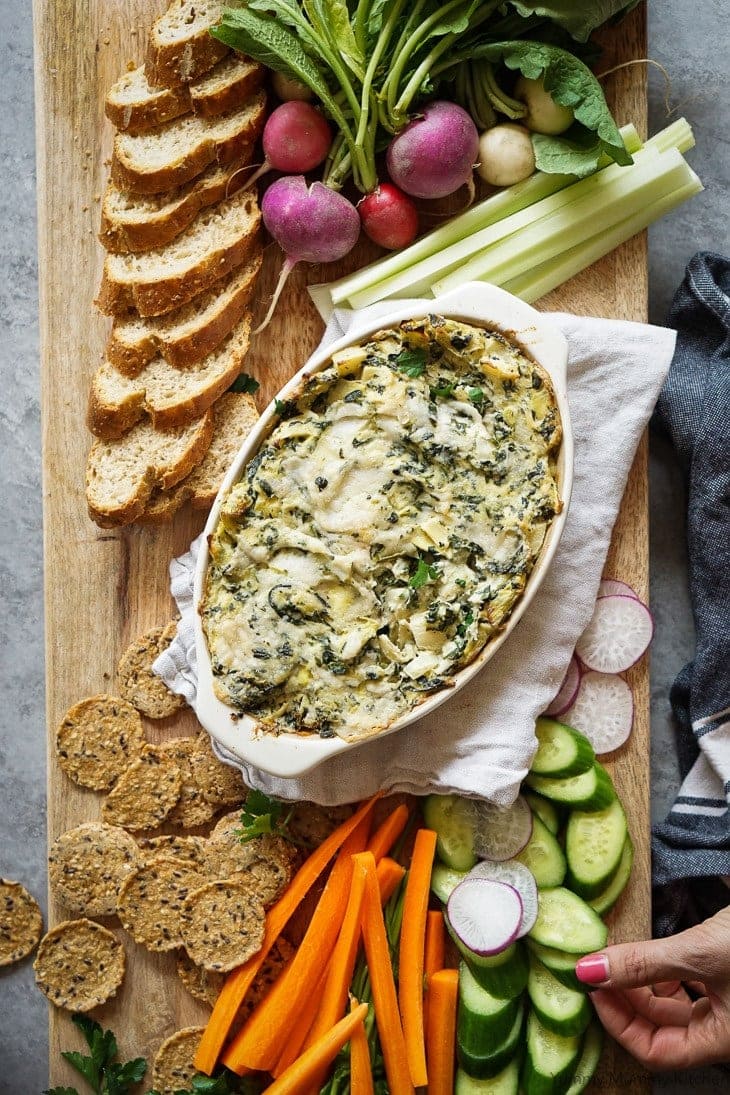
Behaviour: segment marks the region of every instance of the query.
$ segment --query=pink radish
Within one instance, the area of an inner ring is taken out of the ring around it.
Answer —
[[[335,261],[343,257],[356,245],[360,229],[360,218],[354,205],[341,195],[319,182],[308,185],[303,175],[280,178],[268,187],[262,201],[262,214],[265,226],[284,251],[286,258],[267,315],[256,331],[261,331],[269,323],[284,285],[291,271],[298,262],[323,263]]]
[[[457,105],[447,101],[436,101],[425,106],[420,117],[415,118],[392,140],[387,152],[387,167],[391,178],[405,193],[422,198],[439,198],[449,195],[471,180],[478,153],[479,138],[476,126],[467,112]]]
[[[598,755],[613,751],[623,745],[630,735],[633,723],[633,699],[630,687],[622,677],[612,674],[607,674],[590,671],[583,675],[575,703],[563,714],[563,721],[586,736]]]
[[[523,914],[522,901],[516,889],[510,885],[490,879],[468,877],[454,888],[448,900],[447,913],[449,924],[461,943],[470,951],[480,956],[488,956],[500,953],[516,939],[519,932]]]
[[[381,183],[374,191],[364,197],[357,205],[365,234],[376,243],[389,250],[398,250],[412,243],[418,233],[418,214],[414,203],[404,193],[391,183]]]
[[[545,715],[556,717],[562,715],[570,706],[573,702],[579,689],[581,674],[580,665],[574,653],[571,658],[563,681],[554,699],[545,711]]]
[[[332,143],[332,132],[328,123],[320,111],[306,101],[292,100],[283,103],[270,114],[264,128],[262,140],[265,159],[245,185],[251,186],[262,176],[272,170],[298,174],[311,171],[325,160]]]
[[[538,894],[536,882],[531,870],[517,860],[510,860],[503,862],[494,862],[486,860],[480,862],[468,873],[467,878],[485,878],[504,883],[514,888],[519,894],[523,908],[522,918],[519,926],[518,937],[522,937],[529,932],[534,925],[538,914]]]
[[[630,585],[622,581],[610,579],[604,579],[599,583],[598,597],[614,596],[614,595],[630,597],[637,600],[641,600]]]
[[[475,818],[473,845],[474,852],[478,857],[498,861],[502,861],[513,858],[526,846],[532,834],[533,815],[528,804],[524,798],[519,796],[511,806],[504,807],[482,800],[472,800]]]
[[[650,644],[653,633],[653,621],[648,608],[635,598],[621,595],[598,598],[592,619],[576,644],[576,653],[583,664],[589,669],[604,673],[619,673],[629,668],[639,660]]]

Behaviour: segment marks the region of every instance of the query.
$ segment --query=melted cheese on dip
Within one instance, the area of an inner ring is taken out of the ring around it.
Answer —
[[[275,732],[307,731],[352,740],[378,732],[446,683],[502,629],[524,588],[553,517],[561,508],[556,486],[555,457],[561,433],[555,398],[548,376],[504,337],[468,325],[434,316],[376,333],[362,343],[334,354],[330,365],[305,383],[298,398],[280,407],[280,420],[227,497],[214,535],[202,613],[218,698]]]

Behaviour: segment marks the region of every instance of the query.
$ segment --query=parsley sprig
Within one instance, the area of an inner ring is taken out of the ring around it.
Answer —
[[[439,571],[432,565],[427,562],[423,557],[419,555],[417,561],[417,566],[415,571],[409,579],[409,586],[416,591],[429,582],[434,581],[439,578]]]
[[[104,1031],[99,1024],[85,1015],[75,1014],[71,1019],[82,1032],[90,1051],[89,1055],[74,1051],[63,1051],[62,1056],[84,1078],[94,1095],[127,1095],[134,1086],[141,1082],[147,1072],[147,1061],[143,1058],[138,1058],[122,1063],[117,1060],[118,1050],[116,1039],[111,1030]],[[80,1095],[74,1087],[56,1087],[45,1091],[43,1095]]]
[[[425,371],[428,357],[426,350],[421,348],[406,348],[399,353],[396,360],[397,368],[406,375],[412,378],[416,378],[422,376]]]
[[[303,846],[302,842],[288,829],[296,806],[271,798],[259,790],[252,789],[248,791],[241,815],[241,827],[237,832],[241,843],[245,843],[261,835],[276,834],[296,845]]]

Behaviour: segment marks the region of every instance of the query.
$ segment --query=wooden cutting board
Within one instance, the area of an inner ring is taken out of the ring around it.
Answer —
[[[170,529],[99,530],[86,515],[83,486],[89,438],[84,421],[88,382],[101,358],[109,323],[92,307],[104,258],[96,237],[113,133],[102,112],[105,91],[130,62],[142,59],[149,22],[166,5],[164,0],[93,0],[34,0],[35,29],[45,564],[49,841],[75,824],[100,817],[101,796],[76,788],[55,765],[54,730],[68,707],[85,696],[114,689],[114,668],[123,649],[146,627],[169,620],[174,609],[168,593],[167,565],[201,529],[203,517],[183,514]],[[175,977],[173,956],[151,956],[124,936],[129,970],[117,998],[94,1014],[116,1031],[123,1056],[153,1056],[161,1040],[177,1028],[206,1021],[207,1011],[189,996]],[[626,806],[637,853],[630,889],[612,919],[613,940],[648,937],[650,926],[648,667],[646,660],[629,674],[637,705],[633,739],[608,763]],[[319,340],[322,327],[305,291],[305,284],[337,276],[373,257],[365,246],[339,266],[295,273],[269,330],[255,341],[247,367],[260,380],[262,406],[303,362]],[[543,301],[542,307],[642,321],[647,313],[646,245],[643,236],[631,242]],[[647,451],[645,441],[636,455],[605,573],[629,581],[644,598],[648,592]],[[624,69],[608,77],[605,85],[619,123],[633,121],[641,133],[646,127],[646,91],[642,66]],[[604,38],[607,50],[602,69],[646,54],[644,5]],[[604,1094],[646,1091],[646,1076],[624,1055],[608,1050],[602,1064],[600,1089]],[[50,1083],[74,1083],[74,1075],[60,1056],[60,1050],[79,1047],[79,1038],[65,1013],[50,1009]],[[152,741],[195,732],[195,719],[190,715],[145,726]],[[267,300],[281,261],[275,247],[268,247],[260,297]],[[51,925],[66,916],[50,894],[49,915]]]

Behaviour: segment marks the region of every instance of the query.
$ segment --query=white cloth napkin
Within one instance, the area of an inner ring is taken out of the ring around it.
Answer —
[[[221,758],[239,766],[248,785],[285,799],[309,799],[328,806],[354,801],[381,789],[421,794],[435,791],[480,796],[505,805],[513,801],[528,770],[536,745],[534,721],[550,702],[561,683],[576,642],[591,616],[613,527],[637,444],[654,406],[672,357],[675,335],[671,330],[633,323],[556,314],[549,317],[564,333],[569,343],[568,391],[575,443],[575,467],[572,500],[558,552],[532,604],[507,641],[474,680],[440,708],[400,732],[362,743],[298,779],[274,778],[219,751]],[[168,686],[195,707],[196,689],[192,586],[198,540],[189,553],[171,562],[172,592],[181,614],[176,641],[155,662],[154,669]],[[344,334],[354,313],[342,310],[333,314],[323,338],[325,344]],[[388,305],[374,305],[367,315],[393,307]]]

